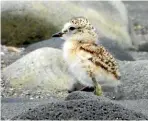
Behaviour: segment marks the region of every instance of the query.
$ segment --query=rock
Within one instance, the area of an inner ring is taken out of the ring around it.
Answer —
[[[24,51],[28,52],[33,51],[40,48],[45,47],[50,47],[60,49],[62,48],[62,43],[63,45],[64,40],[59,38],[53,38],[46,40],[32,44],[25,48],[27,49]]]
[[[1,69],[2,69],[7,66],[14,62],[15,61],[20,58],[24,55],[24,50],[26,49],[22,48],[16,48],[12,46],[10,46],[0,45],[1,49],[1,66],[2,64]]]
[[[140,99],[138,100],[112,100],[113,103],[119,104],[123,106],[128,109],[138,112],[140,112],[145,115],[148,116],[148,99]],[[105,100],[105,97],[99,97],[92,94],[94,93],[77,91],[75,92],[74,92],[68,95],[66,98],[67,101],[72,100],[82,100],[86,99],[84,100],[88,99],[87,100],[91,99],[105,101],[110,101],[107,97]]]
[[[139,51],[143,51],[148,52],[148,43],[143,43],[145,44],[141,44],[139,47]]]
[[[9,98],[3,99],[2,97],[1,106],[2,115],[3,119],[7,120],[17,116],[17,119],[19,114],[19,117],[23,115],[23,116],[27,118],[27,114],[29,114],[25,112],[28,112],[30,110],[34,110],[34,108],[40,105],[47,105],[45,106],[52,104],[50,103],[54,103],[54,104],[58,102],[58,104],[61,103],[63,103],[63,101],[56,99],[52,98],[52,99],[29,100],[25,99],[19,99]],[[109,100],[108,98],[102,97],[98,97],[96,96],[92,93],[77,91],[72,93],[66,97],[66,102],[71,101],[69,100],[74,100],[79,102],[79,100],[96,100],[98,102],[110,103],[112,102],[113,104],[122,105],[125,109],[132,110],[132,111],[137,113],[141,113],[146,116],[148,116],[148,99],[134,100],[117,100],[119,101],[113,100]],[[57,109],[57,112],[55,113],[58,113],[58,107],[60,108],[61,105],[57,106],[56,106],[53,111]],[[63,112],[65,111],[65,107],[63,107]],[[107,110],[110,109],[109,107]],[[39,106],[38,108],[40,108]],[[83,110],[85,110],[84,108]],[[29,117],[31,117],[30,115]],[[40,116],[40,113],[39,114]]]
[[[148,99],[140,99],[138,100],[130,100],[116,101],[117,104],[120,104],[124,107],[128,109],[133,110],[137,112],[140,112],[145,115],[148,116]]]
[[[71,93],[64,99],[67,100],[73,100],[86,99],[97,99],[97,96],[93,95],[92,92],[79,91],[75,91]]]
[[[138,41],[137,45],[140,45],[137,50],[141,51],[141,43],[142,45],[142,51],[143,49],[143,48],[146,48],[146,46],[144,47],[143,46],[142,42],[148,42],[148,33],[147,35],[148,30],[147,32],[148,23],[147,19],[148,19],[147,15],[148,9],[148,2],[146,1],[133,1],[135,2],[129,1],[123,1],[123,2],[125,5],[128,11],[128,13],[129,17],[132,22],[130,25],[134,24],[133,25],[133,27],[129,27],[129,28],[133,28],[135,32],[132,32],[131,35],[131,37],[133,33],[135,35],[132,38],[136,40],[137,41]]]
[[[61,50],[50,48],[43,48],[34,51],[26,55],[12,64],[7,67],[3,69],[3,80],[5,80],[5,82],[6,88],[4,93],[8,93],[6,92],[10,89],[7,88],[13,88],[14,91],[12,95],[11,93],[12,93],[11,89],[7,96],[12,96],[13,94],[15,98],[14,92],[16,92],[16,96],[22,97],[22,96],[26,95],[30,96],[34,95],[36,98],[36,95],[41,95],[46,97],[50,95],[62,97],[64,97],[64,95],[67,95],[67,91],[69,80],[70,82],[71,77],[68,73],[67,68],[62,58],[62,55]]]
[[[41,105],[51,102],[55,102],[59,100],[54,98],[42,99],[38,99],[32,100],[21,98],[1,98],[1,117],[2,115],[3,119],[7,120],[9,119],[9,120],[14,117],[20,114],[29,110],[31,109],[29,108],[34,108],[40,105]]]
[[[5,54],[6,55],[1,56],[1,58],[3,61],[4,62],[0,64],[4,65],[3,64],[6,66],[10,65],[11,64],[22,57],[22,55],[23,57],[25,53],[21,52],[23,53],[19,53],[9,52]]]
[[[44,40],[51,37],[52,34],[60,30],[63,26],[63,24],[73,17],[76,16],[84,16],[88,18],[94,25],[98,30],[100,36],[104,36],[116,41],[121,46],[125,48],[133,48],[132,41],[136,41],[135,40],[131,40],[128,30],[129,25],[128,21],[128,17],[126,9],[124,5],[121,1],[108,1],[104,2],[92,1],[85,2],[87,1],[79,1],[75,2],[69,1],[60,2],[56,1],[40,1],[36,2],[30,1],[17,1],[13,2],[9,1],[2,1],[2,43],[5,43],[11,45],[16,45],[29,44],[37,41]]]
[[[16,119],[21,119],[26,120],[24,119],[37,120],[60,120],[102,120],[129,120],[148,119],[148,117],[144,115],[141,113],[130,110],[125,108],[119,104],[113,103],[112,101],[105,98],[102,101],[102,98],[97,96],[98,100],[90,98],[90,99],[71,100],[66,101],[62,101],[45,104],[37,107],[19,115],[13,118],[13,120]]]
[[[76,91],[71,93],[64,99],[67,100],[75,100],[86,99],[90,99],[103,100],[104,102],[104,100],[108,101],[111,100],[105,97],[101,96],[98,98],[99,97],[95,95],[91,92],[80,91]]]
[[[138,61],[128,62],[124,61],[119,62],[121,74],[121,83],[122,83],[119,87],[119,92],[117,94],[117,98],[119,95],[120,99],[148,99],[148,80],[147,82],[148,76],[148,60],[140,60]]]
[[[147,17],[148,9],[148,2],[146,1],[133,1],[135,2],[131,1],[124,1],[126,7],[127,7],[129,15],[132,20],[136,22],[139,22],[144,25],[148,25],[148,20],[147,22],[148,16]]]
[[[141,52],[133,51],[129,51],[129,52],[135,60],[148,60],[148,52]]]

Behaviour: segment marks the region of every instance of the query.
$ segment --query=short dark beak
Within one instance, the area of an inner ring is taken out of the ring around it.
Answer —
[[[53,33],[52,37],[62,37],[63,33],[62,32],[59,32],[54,34]]]

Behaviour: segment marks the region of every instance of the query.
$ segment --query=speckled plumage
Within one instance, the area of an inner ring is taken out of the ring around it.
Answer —
[[[87,21],[89,20],[84,17],[76,17],[74,18],[73,18],[68,22],[72,23],[72,24],[77,26],[78,27],[88,29],[90,30],[95,28],[89,23],[91,22]]]
[[[99,66],[103,69],[108,73],[110,73],[114,75],[115,77],[115,78],[119,79],[120,77],[120,75],[117,63],[112,55],[102,46],[94,44],[90,44],[86,43],[87,44],[83,44],[80,48],[80,50],[82,50],[92,54],[93,56],[90,58],[88,59],[91,61],[97,66]]]

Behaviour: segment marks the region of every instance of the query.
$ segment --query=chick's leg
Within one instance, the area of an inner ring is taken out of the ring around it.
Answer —
[[[95,77],[92,77],[92,80],[94,84],[94,94],[98,96],[99,96],[103,95],[102,88],[100,84],[96,81]]]
[[[86,72],[92,80],[93,81],[94,89],[94,94],[98,96],[101,96],[103,94],[101,86],[97,81],[95,77],[94,70],[92,66],[92,64],[88,63],[87,62],[84,66],[84,62],[82,67]]]
[[[103,94],[101,85],[98,83],[95,77],[95,74],[92,72],[95,70],[92,70],[91,66],[87,66],[87,73],[89,76],[90,77],[91,77],[94,87],[94,94],[98,96],[101,96]]]

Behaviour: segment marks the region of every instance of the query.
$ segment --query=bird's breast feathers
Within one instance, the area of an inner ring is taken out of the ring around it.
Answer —
[[[76,49],[74,43],[68,41],[64,43],[63,48],[63,56],[65,60],[68,64],[72,63],[76,58]]]

